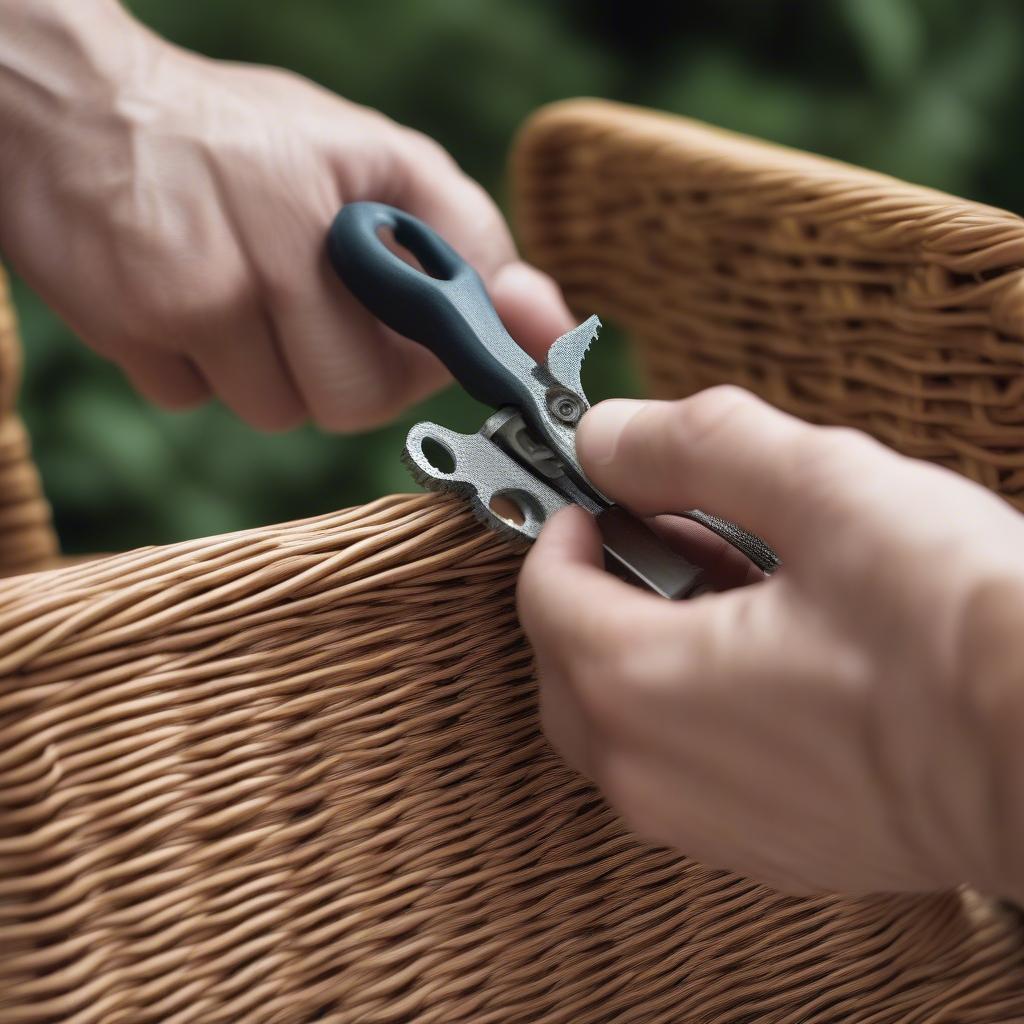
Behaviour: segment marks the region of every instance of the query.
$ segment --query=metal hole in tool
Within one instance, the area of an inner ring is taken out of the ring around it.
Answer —
[[[445,443],[434,437],[426,436],[422,440],[420,445],[423,456],[434,469],[442,473],[449,474],[454,472],[456,464],[455,455]]]
[[[521,527],[530,522],[542,522],[545,517],[543,510],[535,499],[525,491],[517,489],[507,489],[495,493],[490,499],[489,508],[492,513],[515,527]]]

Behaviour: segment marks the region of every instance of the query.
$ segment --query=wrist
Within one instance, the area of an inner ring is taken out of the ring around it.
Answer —
[[[63,131],[83,116],[105,113],[113,109],[125,82],[142,71],[146,52],[155,38],[129,16],[117,0],[32,0],[0,0],[0,174],[16,176],[24,165],[53,146]]]

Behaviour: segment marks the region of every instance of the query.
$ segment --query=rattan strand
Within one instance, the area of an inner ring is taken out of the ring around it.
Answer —
[[[1017,216],[842,164],[723,132],[692,121],[599,101],[572,101],[546,108],[530,121],[519,139],[514,164],[518,219],[527,254],[558,279],[577,308],[616,320],[633,335],[653,390],[659,397],[677,397],[717,383],[737,383],[812,421],[849,425],[866,430],[903,452],[949,465],[1024,507],[1024,222]]]
[[[630,839],[595,793],[557,761],[538,733],[531,665],[514,617],[513,586],[518,556],[444,499],[398,497],[297,524],[133,552],[0,582],[0,1022],[284,1021],[387,1022],[676,1022],[990,1022],[1024,1020],[1021,931],[1016,917],[972,893],[864,899],[790,899]],[[24,505],[40,499],[23,431],[0,425],[0,509],[19,509],[0,529],[1,557],[52,558],[52,536]]]
[[[44,497],[38,473],[32,460],[28,438],[15,407],[20,380],[21,351],[14,311],[9,299],[6,276],[0,268],[0,576],[48,567],[56,563],[58,548],[49,506]]]
[[[618,1022],[994,1022],[1024,1018],[1020,936],[1012,917],[970,894],[852,900],[787,898],[632,840],[589,786],[558,762],[539,734],[530,659],[514,617],[516,554],[445,498],[400,496],[306,522],[124,554],[0,583],[0,737],[0,1021],[21,1022],[387,1022],[509,1024]]]

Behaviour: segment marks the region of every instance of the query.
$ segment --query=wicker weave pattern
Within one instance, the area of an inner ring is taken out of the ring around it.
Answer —
[[[955,896],[790,900],[630,839],[593,791],[558,762],[538,733],[529,655],[515,622],[513,592],[518,556],[444,498],[397,497],[308,522],[121,555],[0,583],[0,694],[0,1021],[13,1022],[279,1021],[398,1022],[809,1022],[1004,1021],[1024,1018],[1020,935],[1010,918],[981,901]]]
[[[634,335],[654,390],[660,397],[677,397],[716,383],[738,383],[809,420],[860,427],[904,452],[951,466],[1024,507],[1024,221],[1013,215],[838,163],[758,142],[678,118],[595,101],[575,101],[547,108],[530,121],[520,138],[515,162],[518,217],[527,254],[560,280],[574,305],[618,321]]]
[[[972,894],[863,899],[790,899],[629,838],[592,788],[560,764],[539,735],[529,655],[515,621],[513,591],[518,555],[446,499],[402,496],[306,522],[121,555],[0,581],[0,1024],[332,1021],[341,1024],[612,1024],[703,1021],[721,1024],[991,1023],[1024,1020],[1024,938],[1017,918]],[[23,432],[10,416],[0,421],[0,557],[50,558],[55,550]],[[673,337],[692,337],[685,321],[660,326],[648,355],[665,391],[680,387]],[[605,309],[624,270],[583,262],[574,295]],[[0,297],[0,378],[9,414],[16,384],[13,325]],[[533,142],[526,146],[540,207],[546,194]],[[572,197],[565,197],[567,231],[578,231]],[[550,185],[560,181],[564,159],[551,157]]]
[[[52,528],[50,508],[44,498],[38,473],[32,461],[29,441],[15,406],[20,379],[20,349],[14,312],[8,297],[6,278],[0,268],[0,575],[47,567],[55,563],[57,552],[56,536]]]

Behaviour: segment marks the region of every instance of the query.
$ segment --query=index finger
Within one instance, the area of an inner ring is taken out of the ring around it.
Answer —
[[[527,558],[520,575],[517,593],[520,620],[532,643],[561,660],[568,654],[582,658],[610,656],[642,622],[661,616],[673,603],[623,581],[605,570],[601,535],[593,518],[577,506],[562,510],[545,525]]]

